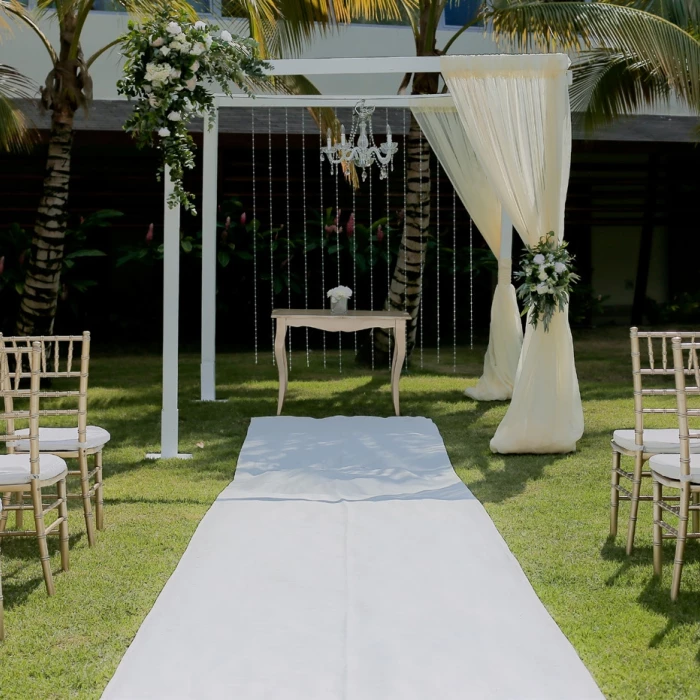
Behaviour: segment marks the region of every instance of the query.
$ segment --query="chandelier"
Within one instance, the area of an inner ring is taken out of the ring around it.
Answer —
[[[386,141],[377,147],[374,142],[371,119],[376,107],[366,105],[365,100],[361,100],[354,108],[350,137],[346,139],[345,128],[341,124],[340,137],[340,142],[332,144],[332,135],[330,127],[327,132],[327,145],[321,148],[321,162],[326,156],[331,166],[331,174],[336,175],[338,165],[343,163],[352,164],[362,169],[362,178],[364,182],[367,177],[367,169],[375,162],[380,166],[380,179],[385,179],[388,174],[388,166],[393,167],[393,157],[398,150],[398,144],[392,141],[392,135],[388,122],[386,129]],[[354,143],[357,136],[357,144]]]

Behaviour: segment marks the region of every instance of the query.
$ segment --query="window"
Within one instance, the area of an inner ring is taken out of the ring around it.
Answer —
[[[460,27],[473,20],[478,14],[483,1],[480,0],[453,0],[446,5],[443,17],[443,22],[444,28],[451,28]]]

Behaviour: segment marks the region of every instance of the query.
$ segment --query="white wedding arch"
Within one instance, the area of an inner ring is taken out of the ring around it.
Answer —
[[[333,75],[379,73],[441,73],[450,93],[427,96],[293,96],[287,95],[217,96],[217,108],[246,106],[351,107],[363,97],[376,106],[411,108],[440,163],[498,261],[498,283],[492,303],[490,335],[482,376],[476,387],[465,392],[476,400],[512,400],[491,442],[492,451],[502,453],[562,453],[574,451],[583,431],[583,415],[567,313],[556,313],[548,333],[528,324],[524,339],[511,274],[512,227],[530,246],[551,230],[563,241],[565,203],[571,159],[571,122],[568,91],[570,77],[568,56],[561,54],[305,59],[270,61],[274,75]],[[173,188],[166,170],[164,201],[164,250],[163,397],[160,453],[149,457],[188,457],[178,453],[178,372],[179,208],[169,209],[168,197]],[[211,131],[205,128],[203,145],[201,401],[215,401],[215,324],[218,116]]]

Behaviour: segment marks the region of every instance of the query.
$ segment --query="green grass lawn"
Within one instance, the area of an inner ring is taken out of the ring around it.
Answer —
[[[669,602],[672,544],[666,544],[663,581],[652,578],[650,504],[641,504],[636,554],[626,558],[622,538],[608,542],[610,438],[613,428],[633,426],[627,333],[623,330],[583,334],[575,342],[587,430],[575,455],[492,456],[488,443],[506,409],[506,404],[474,403],[461,393],[479,374],[483,350],[459,348],[457,374],[452,373],[451,349],[443,349],[443,364],[436,365],[434,350],[425,350],[423,371],[415,368],[401,380],[402,413],[431,417],[438,425],[457,473],[482,502],[522,566],[543,603],[566,634],[608,698],[700,698],[700,543],[689,542],[679,603]],[[81,510],[75,502],[71,510],[71,571],[60,574],[57,543],[51,548],[57,594],[46,598],[35,541],[12,538],[4,542],[2,555],[7,641],[0,648],[0,697],[30,698],[98,697],[182,554],[200,519],[234,474],[236,461],[251,417],[275,414],[277,392],[276,373],[266,352],[256,367],[250,354],[220,355],[218,369],[218,393],[227,403],[197,404],[199,357],[182,356],[180,393],[181,449],[194,453],[193,461],[145,461],[144,453],[158,449],[160,408],[160,358],[145,356],[95,358],[92,363],[90,421],[109,429],[113,438],[105,454],[106,527],[93,550],[87,547]],[[392,415],[387,369],[369,372],[353,365],[350,351],[344,351],[343,374],[338,373],[337,358],[329,352],[329,368],[324,371],[320,352],[314,352],[308,369],[303,352],[295,351],[285,410],[286,415]],[[621,533],[626,529],[627,508],[621,507]]]

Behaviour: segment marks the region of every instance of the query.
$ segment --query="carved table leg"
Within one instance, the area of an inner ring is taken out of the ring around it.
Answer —
[[[288,382],[288,372],[285,345],[285,339],[287,330],[286,321],[277,317],[276,322],[275,351],[275,357],[278,368],[279,384],[279,389],[277,415],[280,415],[284,401]]]
[[[392,366],[391,379],[392,397],[396,416],[400,416],[399,393],[399,383],[403,364],[405,359],[406,351],[406,321],[400,321],[396,323],[394,331],[394,350]]]

